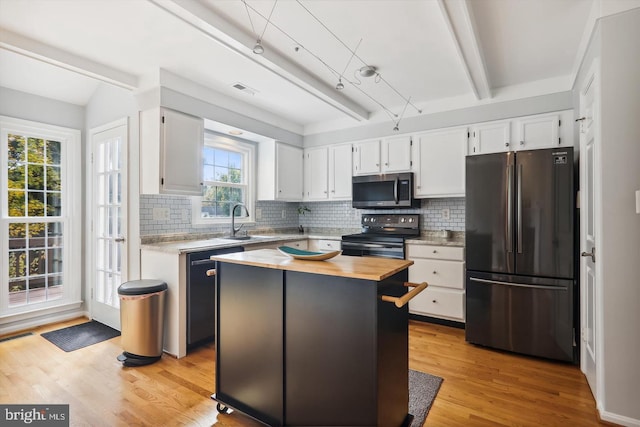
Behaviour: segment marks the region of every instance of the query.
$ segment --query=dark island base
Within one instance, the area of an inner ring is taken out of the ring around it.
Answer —
[[[211,399],[217,402],[217,408],[218,412],[223,413],[228,413],[229,409],[243,413],[246,416],[260,423],[265,424],[263,420],[254,417],[250,415],[250,413],[245,412],[239,409],[234,407],[226,402],[223,401],[218,398],[215,393],[211,395]],[[407,414],[406,418],[400,427],[410,427],[415,417],[411,414]]]
[[[380,281],[375,281],[298,272],[219,262],[217,269],[218,336],[216,354],[216,394],[212,397],[222,405],[235,409],[269,426],[399,426],[408,425],[408,309],[406,305],[401,308],[381,300],[381,295],[399,296],[406,294],[407,269]]]

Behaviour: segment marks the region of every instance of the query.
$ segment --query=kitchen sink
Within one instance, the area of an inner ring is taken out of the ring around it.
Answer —
[[[258,240],[269,239],[273,237],[271,236],[270,236],[248,235],[244,235],[240,236],[226,236],[221,238],[221,239],[226,240],[243,241],[254,240]]]

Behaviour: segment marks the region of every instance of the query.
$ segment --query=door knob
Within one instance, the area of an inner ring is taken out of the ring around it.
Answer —
[[[584,257],[591,257],[593,263],[594,262],[595,264],[595,248],[596,247],[592,248],[591,252],[581,252],[581,256]]]

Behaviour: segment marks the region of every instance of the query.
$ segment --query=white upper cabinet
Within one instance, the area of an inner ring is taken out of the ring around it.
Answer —
[[[304,150],[304,200],[326,200],[329,196],[329,149],[325,147],[309,149]]]
[[[352,192],[352,144],[342,144],[329,147],[329,198],[335,200],[350,200]]]
[[[511,120],[498,121],[482,123],[471,126],[469,133],[469,145],[468,154],[484,154],[507,151],[511,149]]]
[[[354,143],[353,170],[353,175],[361,175],[383,173],[407,172],[411,170],[411,136],[400,136],[375,140],[371,140]]]
[[[140,112],[140,147],[141,169],[141,194],[161,194],[202,195],[202,153],[204,141],[204,123],[203,119],[161,107],[151,109]]]
[[[303,149],[274,141],[267,141],[259,143],[258,150],[258,180],[257,184],[258,192],[258,200],[301,201],[303,192]]]
[[[411,170],[411,147],[412,141],[410,136],[400,136],[398,137],[386,138],[381,141],[381,171],[384,173],[406,172]]]
[[[414,157],[416,161],[413,169],[415,176],[414,196],[418,198],[441,197],[461,197],[465,195],[465,158],[467,151],[468,128],[464,127],[433,131],[416,135],[414,145]]]
[[[568,146],[573,146],[573,129],[571,122],[573,115],[572,109],[550,114],[542,114],[492,122],[475,124],[470,126],[469,155],[485,154],[498,152],[539,149]]]
[[[372,140],[370,141],[366,141],[358,142],[353,144],[354,149],[353,154],[353,175],[360,175],[380,173],[380,140]]]
[[[342,144],[326,147],[304,149],[304,200],[349,200],[351,196],[352,162],[352,148],[351,144]]]
[[[550,114],[531,117],[520,118],[515,121],[518,132],[517,143],[518,147],[517,150],[528,150],[544,148],[549,148],[560,145],[561,141],[559,136],[560,118],[558,114]]]

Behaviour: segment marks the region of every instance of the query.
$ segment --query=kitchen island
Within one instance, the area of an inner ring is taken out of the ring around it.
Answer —
[[[408,426],[412,417],[408,413],[408,311],[406,302],[427,286],[423,283],[408,292],[408,268],[413,261],[382,258],[338,256],[326,261],[295,260],[271,248],[211,257],[217,262],[216,392],[213,396],[222,412],[230,406],[268,425],[367,426]]]

